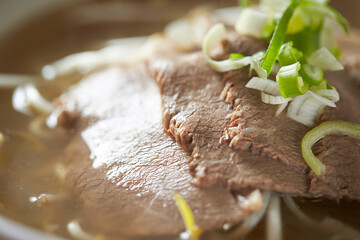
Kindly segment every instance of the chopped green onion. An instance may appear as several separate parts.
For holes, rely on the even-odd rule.
[[[320,47],[320,35],[322,27],[321,28],[322,24],[317,28],[311,28],[307,27],[302,31],[298,33],[294,34],[288,34],[286,38],[287,41],[293,41],[294,45],[298,50],[302,51],[303,55],[308,57],[309,56],[316,50]]]
[[[255,70],[259,77],[266,79],[267,76],[265,71],[256,60],[254,57],[248,56],[241,59],[233,60],[228,59],[222,61],[218,61],[211,59],[210,54],[212,47],[214,46],[226,38],[226,30],[224,24],[218,23],[211,28],[207,33],[204,38],[202,44],[202,51],[205,58],[210,67],[214,70],[220,72],[225,72],[240,69],[246,66],[250,65],[251,68]]]
[[[278,84],[275,81],[267,79],[263,79],[258,77],[253,77],[245,86],[245,87],[258,90],[262,92],[277,96],[281,95]]]
[[[314,99],[318,101],[320,104],[324,104],[324,106],[334,107],[335,109],[336,105],[335,102],[332,100],[328,98],[324,97],[317,93],[311,92],[313,91],[308,91],[309,96]]]
[[[323,79],[319,85],[315,86],[314,85],[310,86],[309,90],[315,92],[319,91],[320,90],[327,89],[327,80]]]
[[[191,210],[187,203],[182,197],[179,193],[175,193],[173,196],[184,222],[186,228],[188,233],[189,233],[193,240],[195,240],[199,238],[202,233],[203,230],[195,224],[195,223],[192,211]]]
[[[342,27],[345,32],[349,32],[349,25],[345,18],[338,12],[329,6],[328,6],[326,2],[322,2],[322,3],[309,0],[304,0],[301,5],[297,8],[292,17],[289,23],[287,30],[288,34],[294,34],[303,31],[306,27],[312,29],[317,29],[322,23],[324,17],[328,17],[334,20]]]
[[[267,103],[265,104],[278,105],[287,103],[292,99],[286,99],[282,96],[277,96],[266,94],[268,93],[261,92],[261,98],[262,102]]]
[[[246,56],[240,53],[231,53],[229,57],[229,59],[233,60],[240,59],[245,57]]]
[[[268,15],[262,11],[251,8],[246,8],[241,11],[241,13],[235,25],[235,30],[240,34],[252,36],[258,38],[262,38],[265,30],[269,24],[270,19]]]
[[[330,100],[334,102],[338,102],[340,100],[340,96],[338,92],[336,90],[328,89],[320,89],[322,90],[318,90],[316,93],[321,96]]]
[[[305,94],[294,97],[293,101],[290,104],[288,109],[287,116],[295,121],[310,127],[314,125],[317,118],[318,114],[324,107],[328,106],[332,107],[336,107],[335,103],[328,99],[324,98],[317,94],[310,91],[307,91]]]
[[[262,38],[266,40],[266,41],[270,41],[276,26],[276,23],[273,21],[269,21],[265,27],[262,34]]]
[[[312,149],[313,145],[321,139],[326,135],[333,134],[340,134],[347,135],[351,137],[360,139],[360,125],[354,123],[342,121],[329,121],[321,124],[310,131],[305,135],[302,141],[302,153],[303,157],[309,166],[316,175],[322,175],[326,173],[326,168],[324,164],[313,154]]]
[[[276,27],[269,46],[266,52],[266,54],[261,66],[263,68],[266,70],[268,75],[270,74],[274,64],[278,56],[281,47],[284,41],[285,40],[287,27],[293,13],[298,6],[302,1],[303,0],[293,0],[292,2],[285,11]]]
[[[319,67],[324,70],[329,70],[333,71],[342,70],[345,68],[343,66],[336,58],[327,48],[323,47],[316,51],[307,59],[309,64],[310,64],[315,67]]]
[[[249,0],[238,0],[238,3],[240,7],[245,8],[250,7],[251,4],[250,4]]]
[[[295,48],[293,48],[293,42],[290,41],[282,45],[280,51],[278,58],[278,60],[281,66],[285,66],[290,65],[302,60],[303,56],[303,53]]]
[[[274,17],[281,15],[286,9],[289,5],[291,1],[292,0],[260,0],[260,7],[265,10],[265,11],[271,13],[269,14],[276,16]]]
[[[295,34],[304,30],[306,26],[305,20],[303,19],[308,17],[301,8],[297,8],[290,20],[287,29],[287,34]]]
[[[310,13],[308,14],[316,15],[320,15],[325,16],[331,18],[337,22],[343,29],[346,33],[349,33],[349,24],[347,20],[337,11],[326,4],[313,1],[309,0],[305,0],[302,5],[304,6],[301,6],[307,10],[303,11]]]
[[[299,72],[300,72],[300,74],[304,80],[305,81],[312,85],[316,85],[314,86],[320,85],[323,79],[324,75],[323,71],[318,67],[313,67],[308,64],[304,63],[306,64],[302,64],[302,67]]]
[[[287,66],[280,68],[276,78],[279,85],[280,90],[281,94],[284,98],[288,98],[293,97],[304,94],[308,89],[309,88],[309,84],[308,83],[303,81],[303,80],[299,75],[299,71],[301,67],[301,65],[298,61],[297,63]]]

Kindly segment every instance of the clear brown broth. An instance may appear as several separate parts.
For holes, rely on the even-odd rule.
[[[61,236],[71,238],[66,229],[67,224],[78,217],[81,204],[71,190],[64,184],[64,180],[56,174],[54,169],[61,163],[60,155],[72,135],[61,133],[61,139],[57,138],[58,134],[45,129],[46,137],[40,136],[34,136],[38,141],[45,146],[46,150],[37,150],[37,145],[15,134],[13,130],[33,135],[29,130],[29,126],[34,119],[23,115],[14,111],[11,106],[11,100],[12,90],[0,90],[0,131],[8,138],[2,150],[3,158],[0,162],[0,202],[3,206],[0,213],[4,215],[33,227]],[[147,23],[142,20],[125,22],[111,22],[93,23],[89,25],[78,24],[68,19],[74,9],[83,7],[84,3],[80,3],[42,15],[16,30],[0,43],[0,72],[38,74],[42,66],[50,62],[75,52],[99,48],[105,40],[123,37],[149,34],[162,29],[166,22],[183,14],[195,4],[185,0],[173,14],[165,14],[162,21]],[[360,215],[360,206],[358,202],[343,201],[339,203],[321,199],[312,200],[300,198],[296,201],[305,212],[317,219],[330,216],[338,219],[360,230],[360,223],[357,219]],[[295,218],[289,210],[282,204],[282,214],[284,226],[284,239],[327,239],[329,236],[308,227]],[[28,199],[33,196],[38,196],[43,193],[47,193],[65,197],[61,200],[39,206]],[[264,219],[258,226],[246,239],[263,239],[265,232]],[[218,232],[204,234],[203,239],[226,239],[226,234]],[[163,1],[161,8],[166,9],[175,5],[175,1],[171,2]],[[54,97],[60,93],[60,90],[43,92],[49,97]],[[148,4],[147,0],[136,3]],[[219,5],[219,1],[212,1],[215,5]],[[232,3],[230,2],[221,3],[222,5]],[[170,238],[177,239],[178,235]]]

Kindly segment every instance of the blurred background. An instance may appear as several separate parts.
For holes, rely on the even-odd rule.
[[[43,65],[50,62],[75,52],[100,48],[104,40],[130,36],[147,35],[162,30],[166,23],[185,14],[194,6],[204,4],[214,7],[235,6],[238,0],[133,0],[24,0],[0,0],[0,72],[15,73],[38,73]],[[353,26],[360,28],[360,0],[334,0],[330,3],[347,17]]]

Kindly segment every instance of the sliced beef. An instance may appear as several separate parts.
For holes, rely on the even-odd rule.
[[[232,188],[251,187],[256,187],[275,190],[281,192],[301,194],[306,194],[309,184],[306,168],[302,163],[290,165],[271,157],[271,153],[261,150],[269,148],[270,142],[254,151],[248,151],[251,147],[251,137],[248,142],[239,140],[235,147],[230,145],[226,138],[224,129],[231,124],[231,120],[225,120],[229,115],[235,113],[231,106],[220,98],[225,86],[221,75],[209,69],[201,53],[194,53],[173,61],[168,59],[150,62],[150,71],[153,71],[160,88],[163,104],[163,119],[166,132],[174,137],[181,146],[191,154],[191,169],[196,179],[194,183],[204,187],[220,182]],[[257,115],[247,117],[249,123],[257,121]],[[261,112],[257,114],[265,115],[274,112],[270,109],[271,111]],[[250,126],[247,131],[257,130]],[[257,105],[261,104],[260,100],[256,98]],[[248,95],[248,90],[243,92]],[[249,109],[244,108],[244,113]],[[274,116],[272,122],[276,121]]]
[[[354,198],[359,198],[360,194],[357,174],[360,170],[359,146],[356,142],[350,146],[346,143],[355,140],[342,136],[337,138],[338,149],[330,154],[322,154],[318,152],[320,157],[328,166],[326,177],[318,178],[312,174],[302,158],[301,153],[301,139],[310,129],[292,120],[283,113],[278,117],[274,117],[278,107],[262,103],[259,91],[247,89],[245,85],[249,78],[247,69],[227,73],[223,78],[217,73],[208,68],[203,56],[199,53],[189,55],[176,60],[165,59],[152,63],[150,68],[153,72],[161,90],[163,105],[163,118],[165,130],[176,139],[179,144],[191,154],[191,169],[199,186],[208,186],[220,182],[232,188],[245,187],[249,186],[289,193],[311,196],[323,195],[338,199],[343,197]],[[346,97],[339,103],[341,107],[331,114],[338,119],[353,120],[359,123],[360,114],[351,118],[350,113],[343,117],[342,112],[346,111],[345,104],[357,104],[360,96],[339,89],[341,95],[351,94],[348,102]],[[328,137],[318,143],[328,146],[333,138]],[[352,98],[358,100],[352,103]],[[346,170],[353,167],[352,171]]]
[[[301,141],[303,137],[310,129],[304,125],[291,120],[283,113],[276,117],[277,106],[262,103],[260,91],[246,88],[245,86],[249,79],[248,69],[244,69],[240,71],[232,71],[224,75],[225,88],[221,96],[223,100],[229,104],[234,110],[228,117],[230,121],[229,125],[225,128],[226,139],[230,140],[230,145],[236,149],[248,150],[256,155],[261,154],[273,159],[277,159],[286,164],[292,166],[296,166],[306,168],[306,164],[301,157]]]
[[[360,165],[360,140],[356,140],[349,137],[338,135],[329,135],[314,146],[314,152],[326,166],[326,175],[319,178],[312,172],[310,173],[311,181],[309,192],[314,195],[324,195],[337,196],[337,198],[344,196],[349,198],[358,199],[360,198],[360,181],[359,177]]]
[[[360,140],[354,139],[346,136],[336,135],[326,137],[314,146],[314,151],[317,155],[327,166],[326,175],[320,178],[311,173],[311,186],[309,190],[312,194],[317,195],[323,194],[334,195],[339,191],[339,196],[350,196],[353,198],[360,198],[360,181],[359,177],[360,167]],[[344,50],[342,63],[343,62],[345,69],[344,71],[327,73],[326,77],[331,84],[336,87],[340,94],[340,101],[336,104],[337,108],[327,108],[320,114],[319,118],[320,122],[332,120],[343,120],[353,122],[360,124],[360,76],[353,76],[354,66],[350,65],[346,59],[353,58],[358,59],[360,64],[360,55],[360,44],[359,39],[357,45],[352,45],[353,53],[349,47],[345,47],[344,43],[350,39],[343,39],[342,45]]]
[[[144,236],[177,234],[184,230],[184,225],[172,197],[175,192],[179,192],[189,204],[194,213],[196,223],[206,229],[220,228],[225,224],[232,225],[247,217],[251,212],[259,209],[262,204],[261,193],[257,198],[251,197],[246,204],[241,205],[229,190],[218,184],[208,188],[197,188],[188,183],[192,179],[188,167],[188,154],[170,137],[163,133],[160,95],[155,82],[146,72],[144,66],[129,68],[114,68],[93,75],[85,79],[62,96],[59,108],[71,115],[76,115],[78,119],[75,137],[69,144],[62,158],[68,167],[67,179],[69,184],[78,193],[84,204],[80,221],[82,226],[88,231],[110,235]],[[221,100],[216,101],[221,104]]]

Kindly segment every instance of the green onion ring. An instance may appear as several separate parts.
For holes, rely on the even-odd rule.
[[[281,67],[276,77],[276,80],[279,86],[280,92],[283,97],[286,98],[294,97],[300,95],[304,94],[308,89],[309,88],[309,84],[308,83],[303,81],[303,80],[299,75],[299,71],[302,65],[298,62],[284,67]]]
[[[347,135],[351,137],[360,139],[360,126],[359,124],[343,121],[329,121],[325,122],[314,128],[306,134],[302,140],[302,153],[303,157],[309,166],[315,174],[319,176],[325,174],[326,170],[326,166],[313,154],[312,149],[313,145],[321,139],[326,135],[333,134],[340,134]]]

